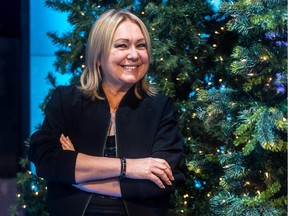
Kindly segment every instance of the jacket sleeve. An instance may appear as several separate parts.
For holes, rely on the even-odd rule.
[[[61,89],[63,90],[63,87],[57,87],[52,96],[46,107],[45,112],[45,118],[43,122],[42,127],[31,136],[29,150],[28,154],[29,160],[33,162],[36,168],[37,175],[49,181],[72,184],[75,183],[75,167],[77,152],[71,151],[66,151],[62,150],[59,140],[61,133],[64,133],[65,129],[65,119],[63,109],[63,97]],[[70,96],[65,95],[65,98]]]
[[[121,191],[124,198],[141,199],[146,199],[151,197],[167,195],[172,193],[176,187],[184,183],[186,179],[179,169],[181,160],[183,153],[183,140],[182,136],[181,131],[176,120],[174,110],[172,103],[170,99],[168,99],[165,107],[163,110],[158,128],[155,136],[152,150],[151,157],[160,158],[164,159],[168,162],[172,169],[175,180],[171,186],[165,185],[165,189],[159,188],[155,183],[148,180],[138,180],[126,178],[122,179],[120,183],[121,185]]]

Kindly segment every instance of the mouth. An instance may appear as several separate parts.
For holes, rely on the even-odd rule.
[[[126,69],[132,70],[138,68],[140,66],[134,66],[122,65],[123,68]]]

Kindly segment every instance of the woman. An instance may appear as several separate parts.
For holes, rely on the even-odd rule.
[[[47,180],[48,196],[48,207],[50,215],[68,216],[93,215],[109,216],[116,215],[142,216],[166,215],[168,210],[169,198],[175,187],[176,183],[184,180],[183,175],[177,170],[183,151],[183,145],[180,131],[174,116],[173,108],[169,98],[159,94],[146,82],[145,77],[149,66],[151,49],[150,40],[146,27],[140,19],[128,11],[112,9],[107,11],[101,15],[91,30],[87,44],[86,57],[86,68],[81,76],[81,85],[61,86],[56,89],[45,110],[45,118],[41,129],[35,132],[31,137],[31,142],[29,152],[29,158],[36,165],[37,174]]]

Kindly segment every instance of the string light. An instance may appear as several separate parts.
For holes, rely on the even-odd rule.
[[[146,13],[143,11],[140,13],[144,15]]]
[[[211,45],[215,48],[218,46],[215,44]]]
[[[72,44],[70,43],[68,44],[69,48]]]
[[[197,60],[199,58],[196,56],[194,56],[194,59]]]
[[[160,61],[163,61],[165,59],[161,58],[160,57]]]
[[[250,185],[250,182],[248,181],[246,181],[244,185],[244,186],[249,185]]]
[[[270,58],[267,56],[261,56],[260,59],[264,61],[268,60]]]
[[[221,82],[224,80],[220,79],[217,81]]]

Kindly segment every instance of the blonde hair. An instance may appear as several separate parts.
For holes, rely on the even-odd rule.
[[[149,60],[150,63],[151,53],[151,43],[149,34],[147,29],[144,23],[135,15],[128,11],[120,9],[121,10],[111,9],[103,13],[94,24],[90,32],[86,48],[86,56],[85,61],[86,67],[81,75],[80,80],[81,85],[80,90],[87,96],[93,100],[100,99],[104,99],[100,96],[99,91],[102,79],[101,74],[100,66],[99,64],[101,56],[107,61],[112,43],[113,38],[116,30],[120,23],[127,19],[137,24],[140,28],[143,34],[146,41]],[[156,93],[156,89],[150,85],[144,77],[136,84],[135,93],[138,98],[141,98],[142,92],[143,92],[149,95],[153,95]]]

